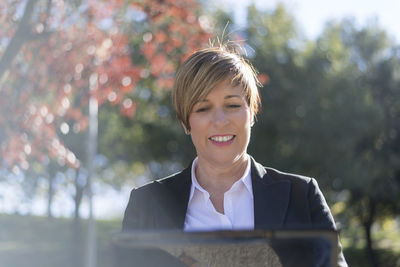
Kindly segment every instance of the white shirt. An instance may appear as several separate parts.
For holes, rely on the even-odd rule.
[[[219,213],[211,202],[209,193],[200,186],[195,175],[195,169],[198,158],[196,158],[193,162],[191,170],[191,176],[192,182],[189,200],[184,225],[184,231],[201,231],[224,230],[250,230],[254,229],[254,208],[253,195],[250,170],[251,168],[251,161],[248,159],[247,167],[242,177],[232,185],[230,189],[224,193],[224,214]]]

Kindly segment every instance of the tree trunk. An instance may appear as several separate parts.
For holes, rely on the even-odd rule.
[[[371,235],[371,229],[374,221],[376,204],[374,199],[369,197],[368,202],[368,213],[364,222],[364,226],[366,241],[366,247],[367,257],[368,257],[372,267],[379,267],[379,262],[378,258],[373,249],[373,241]]]
[[[84,253],[83,255],[84,248],[83,243],[84,245],[84,240],[82,230],[82,223],[80,215],[80,206],[82,201],[83,195],[83,187],[80,181],[80,168],[75,173],[74,184],[76,191],[74,198],[75,209],[74,210],[74,218],[72,222],[72,226],[71,243],[72,246],[70,250],[71,254],[71,262],[70,266],[83,266],[84,260]]]
[[[74,214],[74,218],[75,220],[79,220],[80,218],[80,206],[82,201],[84,189],[84,185],[81,184],[80,179],[80,174],[78,169],[76,172],[75,179],[74,183],[76,192],[74,198],[75,207]]]
[[[53,161],[50,161],[47,167],[48,179],[48,183],[47,202],[47,216],[49,219],[53,218],[52,207],[53,200],[55,188],[54,190],[54,179],[59,169],[59,167],[57,163]]]
[[[50,173],[49,175],[48,180],[48,199],[47,206],[47,216],[49,219],[53,218],[52,209],[52,204],[54,192],[53,184],[54,176],[53,177]]]
[[[24,13],[16,31],[13,37],[7,46],[3,55],[0,61],[0,82],[3,75],[10,66],[13,60],[20,50],[24,43],[31,39],[31,20],[30,22],[32,16],[33,10],[38,0],[29,0],[25,7]]]

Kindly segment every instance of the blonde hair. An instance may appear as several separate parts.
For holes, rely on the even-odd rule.
[[[247,103],[253,116],[257,114],[261,105],[257,86],[259,85],[256,75],[257,74],[252,65],[239,55],[235,50],[227,48],[226,46],[220,45],[221,46],[207,48],[196,52],[189,57],[182,65],[176,74],[172,94],[172,102],[176,111],[177,116],[187,130],[190,130],[189,117],[193,107],[199,100],[204,99],[217,84],[227,79],[231,79],[232,86],[242,86]]]

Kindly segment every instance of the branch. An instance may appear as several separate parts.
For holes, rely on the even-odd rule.
[[[38,34],[32,34],[28,35],[28,36],[27,40],[28,39],[31,41],[41,40],[49,38],[49,37],[55,33],[55,31],[44,31],[46,32],[42,32]]]
[[[28,1],[25,7],[24,13],[16,31],[14,35],[8,45],[3,55],[0,60],[0,82],[3,76],[6,71],[10,66],[13,60],[20,50],[23,44],[30,39],[30,22],[35,4],[37,3],[37,0],[28,0]]]
[[[52,0],[48,0],[46,8],[46,17],[43,24],[44,26],[44,31],[46,31],[47,27],[48,18],[49,18],[51,10],[52,2]]]

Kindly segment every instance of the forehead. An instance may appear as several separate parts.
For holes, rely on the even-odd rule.
[[[228,98],[236,96],[237,97],[243,97],[245,93],[243,87],[240,85],[236,85],[232,83],[230,79],[226,79],[218,83],[206,94],[205,94],[201,97],[200,97],[199,101],[206,100],[211,97],[216,97],[221,96],[225,98]]]

